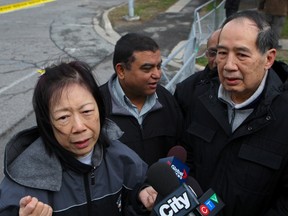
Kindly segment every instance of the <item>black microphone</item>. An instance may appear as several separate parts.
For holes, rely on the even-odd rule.
[[[191,190],[195,193],[197,197],[199,202],[199,206],[197,206],[196,210],[193,211],[193,213],[190,213],[189,216],[214,216],[218,214],[222,209],[225,205],[224,203],[218,195],[210,188],[204,194],[201,187],[197,181],[197,180],[190,176],[189,176],[187,180],[187,185],[191,187]]]
[[[196,209],[198,214],[202,216],[213,216],[217,215],[220,211],[225,205],[224,203],[218,195],[210,188],[198,199],[200,204],[199,205]]]
[[[185,183],[180,184],[180,183],[173,170],[166,163],[158,162],[151,166],[148,170],[147,175],[147,180],[150,185],[157,191],[161,198],[160,202],[156,201],[153,210],[154,214],[161,216],[175,215],[180,216],[188,215],[193,210],[199,205],[199,203],[195,194]]]
[[[187,158],[187,153],[184,147],[178,145],[171,148],[168,153],[166,158],[163,158],[159,159],[159,162],[163,162],[168,164],[174,171],[180,182],[181,183],[186,182],[190,169],[185,163]]]
[[[194,192],[197,197],[197,198],[203,195],[203,191],[197,180],[191,176],[188,176],[186,183]]]
[[[147,180],[150,185],[163,197],[168,195],[178,188],[180,185],[179,181],[174,172],[170,167],[170,166],[165,163],[160,162],[156,162],[150,166],[147,172]]]
[[[177,145],[173,147],[168,151],[167,156],[168,157],[175,157],[180,160],[181,160],[182,163],[185,163],[187,159],[187,152],[184,147],[180,146],[181,145]]]
[[[203,194],[203,192],[198,182],[192,177],[187,178],[187,183],[180,183],[173,170],[166,163],[158,162],[151,166],[148,170],[147,175],[147,180],[150,185],[158,192],[158,195],[151,215],[164,216],[172,215],[175,216],[215,216],[225,205],[219,196],[211,189],[210,189]]]

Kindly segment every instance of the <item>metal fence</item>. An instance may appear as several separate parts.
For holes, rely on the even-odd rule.
[[[174,93],[176,84],[180,82],[186,78],[191,75],[197,70],[195,66],[196,58],[200,57],[204,55],[204,51],[201,52],[201,47],[205,45],[208,38],[214,30],[218,29],[225,19],[225,10],[224,8],[225,0],[220,2],[216,0],[211,0],[198,7],[194,11],[194,17],[192,25],[190,34],[188,40],[181,45],[178,49],[173,52],[163,61],[162,66],[162,74],[163,72],[161,83],[172,93]],[[181,61],[174,60],[180,56],[181,56]],[[212,7],[212,10],[206,9]]]

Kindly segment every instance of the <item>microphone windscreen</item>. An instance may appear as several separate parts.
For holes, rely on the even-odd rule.
[[[203,191],[201,187],[195,178],[194,178],[190,176],[189,175],[186,181],[186,184],[190,186],[196,194],[197,197],[199,197],[203,195]]]
[[[187,152],[184,147],[183,147],[179,145],[172,147],[169,151],[167,155],[167,157],[172,157],[170,156],[174,157],[173,156],[180,160],[183,163],[185,163],[187,159]]]
[[[150,166],[147,172],[147,180],[150,185],[162,196],[165,197],[167,196],[179,187],[180,185],[179,181],[175,173],[168,164],[161,162],[156,162]]]

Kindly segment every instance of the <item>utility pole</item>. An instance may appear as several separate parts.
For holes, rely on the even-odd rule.
[[[134,11],[134,0],[129,0],[128,5],[128,15],[127,15],[123,18],[128,21],[135,21],[140,19],[140,18],[139,16],[135,16]]]

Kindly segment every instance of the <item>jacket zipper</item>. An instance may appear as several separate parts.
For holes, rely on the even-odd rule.
[[[91,181],[91,185],[95,185],[95,171],[96,167],[94,165],[91,171],[89,175],[89,173],[85,175],[84,176],[84,181],[85,189],[87,204],[87,216],[91,216],[93,215],[92,210],[92,202],[91,197],[90,186],[89,177]]]
[[[94,165],[93,168],[92,167],[90,178],[91,176],[91,185],[95,185],[95,172],[96,168]]]

